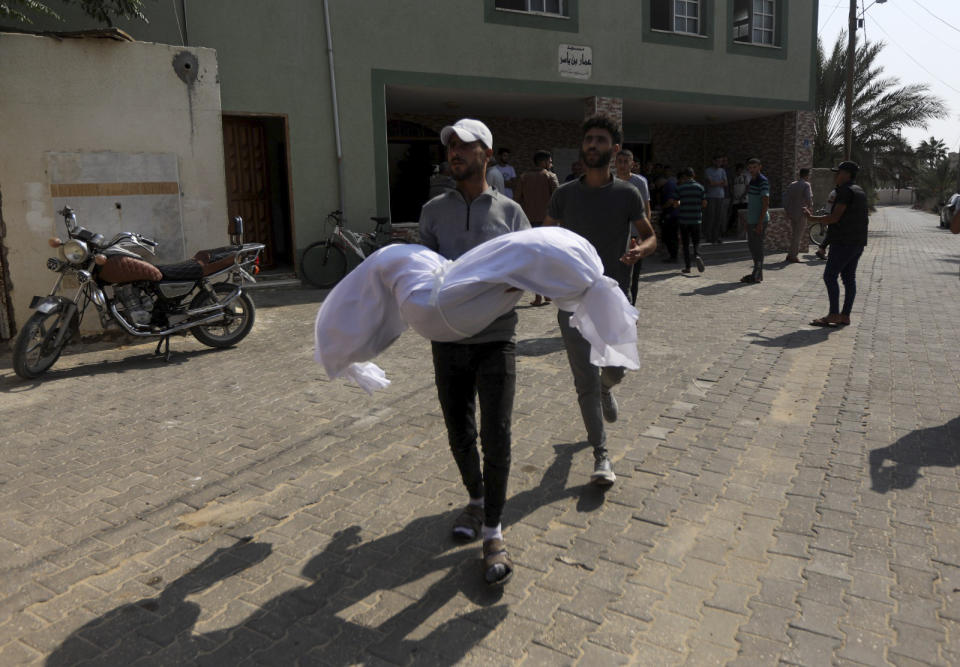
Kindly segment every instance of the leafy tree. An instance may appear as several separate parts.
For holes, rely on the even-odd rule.
[[[101,23],[112,26],[112,18],[117,17],[147,21],[142,11],[143,0],[58,0],[61,5],[78,5],[84,13]],[[49,1],[33,0],[0,0],[0,19],[12,19],[26,23],[32,23],[31,14],[37,16],[46,16],[62,20],[59,14],[50,7]]]
[[[906,140],[899,136],[879,150],[874,163],[876,186],[896,188],[907,187],[913,184],[917,176],[919,170],[917,153]]]
[[[857,45],[854,72],[853,135],[850,157],[861,165],[860,183],[870,190],[879,175],[875,167],[880,156],[889,152],[899,139],[899,131],[906,127],[925,127],[929,119],[946,117],[947,112],[943,102],[929,93],[929,86],[922,84],[902,85],[896,77],[884,76],[882,66],[876,62],[885,45],[882,41]],[[814,165],[820,167],[834,166],[843,156],[843,121],[846,84],[846,34],[840,33],[828,56],[819,40],[817,57],[814,156]]]
[[[925,166],[933,168],[941,161],[947,159],[948,151],[946,144],[942,141],[932,136],[928,139],[923,141],[917,146],[916,151],[917,158],[923,162]]]

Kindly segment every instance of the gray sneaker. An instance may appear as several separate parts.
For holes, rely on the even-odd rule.
[[[616,422],[618,417],[618,405],[616,400],[611,391],[607,389],[602,389],[600,398],[602,414],[604,420],[610,423]]]
[[[591,483],[598,486],[607,487],[613,485],[616,480],[616,476],[613,471],[611,462],[607,456],[604,454],[595,457],[595,464],[594,471],[591,475],[590,479]]]
[[[705,267],[704,263],[702,259],[698,254],[695,258],[696,265],[699,272],[704,272],[705,268]]]

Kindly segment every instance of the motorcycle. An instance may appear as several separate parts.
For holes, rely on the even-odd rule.
[[[142,253],[156,254],[157,242],[138,233],[121,232],[109,240],[80,226],[73,209],[66,207],[57,213],[63,217],[68,234],[67,241],[51,237],[49,245],[59,250],[59,258],[48,258],[46,267],[59,275],[49,295],[34,297],[30,305],[34,312],[19,333],[14,347],[13,364],[16,374],[25,379],[36,378],[52,367],[69,341],[78,336],[80,320],[91,302],[95,307],[104,330],[120,328],[134,337],[159,337],[155,355],[165,346],[165,360],[170,360],[169,339],[171,335],[191,333],[202,344],[215,348],[226,348],[238,343],[251,331],[255,316],[254,302],[243,289],[244,282],[257,282],[253,276],[259,273],[259,255],[265,246],[258,243],[243,243],[243,220],[238,216],[233,219],[230,231],[231,245],[197,252],[191,260],[169,265],[155,265],[144,259]],[[73,299],[59,294],[66,276],[71,276],[79,286]]]

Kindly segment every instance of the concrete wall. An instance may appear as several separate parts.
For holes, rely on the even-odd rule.
[[[200,248],[221,245],[228,240],[219,81],[215,53],[208,49],[188,49],[197,58],[196,79],[190,86],[176,74],[172,62],[184,49],[179,47],[98,39],[57,39],[0,32],[0,147],[0,184],[13,305],[17,327],[29,317],[28,304],[33,295],[47,293],[55,278],[45,267],[49,236],[66,234],[55,209],[70,203],[84,227],[107,234],[123,229],[152,235],[161,245],[163,259],[176,261]],[[86,317],[83,328],[94,328],[96,318]]]

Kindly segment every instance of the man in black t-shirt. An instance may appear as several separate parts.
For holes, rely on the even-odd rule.
[[[813,320],[810,324],[831,327],[848,325],[856,291],[855,274],[859,260],[867,243],[868,231],[868,206],[865,192],[854,182],[860,166],[850,161],[844,161],[831,171],[836,172],[836,195],[830,214],[823,216],[812,215],[808,207],[803,210],[810,222],[820,222],[828,225],[827,240],[830,250],[823,278],[827,289],[830,310],[827,316]],[[839,293],[838,276],[844,285],[844,298],[842,310],[839,304]]]

